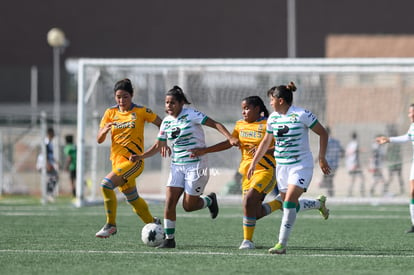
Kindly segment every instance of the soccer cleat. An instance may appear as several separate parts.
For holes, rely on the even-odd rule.
[[[253,242],[249,240],[243,240],[243,241],[240,246],[239,249],[255,249],[255,246]]]
[[[164,249],[165,248],[175,248],[176,245],[174,237],[173,239],[164,239],[162,243],[158,246],[156,248]]]
[[[283,245],[279,243],[277,243],[274,247],[269,249],[268,252],[271,254],[286,254],[286,246]]]
[[[326,196],[322,195],[321,195],[316,199],[320,201],[320,206],[319,211],[323,218],[326,220],[329,218],[329,210],[330,209],[326,208]]]
[[[153,219],[153,223],[161,225],[161,219],[159,218],[154,216]]]
[[[414,226],[413,226],[408,230],[407,229],[406,233],[414,233]]]
[[[117,229],[115,225],[107,224],[105,224],[103,228],[99,231],[96,233],[96,237],[103,238],[108,238],[112,235],[115,235],[117,233]]]
[[[219,208],[218,206],[216,194],[213,192],[206,196],[209,197],[211,200],[211,202],[210,206],[208,206],[211,216],[212,219],[215,219],[217,216],[219,212]]]

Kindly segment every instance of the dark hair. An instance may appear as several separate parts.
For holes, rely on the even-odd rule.
[[[268,89],[267,95],[270,96],[278,98],[283,98],[289,106],[290,104],[291,106],[293,99],[293,95],[292,93],[296,91],[296,87],[294,83],[292,82],[291,82],[287,85],[273,86],[269,91]]]
[[[54,129],[51,127],[50,126],[47,130],[47,134],[50,135],[55,135]]]
[[[187,99],[183,91],[180,87],[175,85],[175,86],[166,93],[166,96],[173,96],[179,103],[184,102],[184,104],[191,104]]]
[[[118,90],[122,90],[126,91],[131,95],[133,95],[133,89],[132,84],[130,80],[131,79],[126,78],[125,79],[119,80],[119,81],[115,83],[114,88],[114,93]]]
[[[73,135],[66,135],[65,138],[66,143],[71,143],[69,144],[73,143]]]
[[[262,99],[258,96],[250,96],[245,98],[241,101],[246,101],[247,106],[248,105],[251,105],[255,107],[258,106],[260,107],[260,113],[263,113],[264,118],[269,116],[269,113]]]
[[[357,139],[357,133],[356,132],[352,132],[351,136],[353,140],[354,139]]]

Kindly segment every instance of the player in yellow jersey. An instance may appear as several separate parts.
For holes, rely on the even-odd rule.
[[[133,88],[130,79],[124,79],[117,82],[114,87],[114,93],[116,105],[107,109],[102,118],[97,138],[98,143],[104,142],[108,133],[111,135],[111,152],[110,159],[112,163],[112,171],[105,176],[101,183],[101,189],[104,199],[104,203],[106,214],[106,223],[101,230],[96,233],[96,237],[103,238],[107,238],[117,233],[116,221],[117,205],[117,199],[114,190],[116,186],[123,193],[136,214],[141,218],[144,223],[149,223],[154,222],[161,223],[159,219],[152,216],[145,200],[138,195],[135,179],[141,174],[144,168],[144,160],[137,161],[130,159],[132,155],[138,154],[142,154],[144,150],[144,123],[152,123],[158,127],[160,127],[162,121],[160,117],[144,106],[138,106],[132,102],[133,92]]]
[[[263,203],[265,196],[275,188],[276,183],[274,173],[276,163],[273,154],[273,145],[270,146],[267,152],[257,165],[254,175],[249,180],[246,176],[256,150],[266,132],[266,124],[269,113],[261,98],[257,96],[250,96],[243,99],[241,103],[242,113],[243,119],[236,122],[232,135],[239,139],[242,158],[239,167],[239,171],[242,176],[243,215],[243,233],[244,239],[239,249],[254,249],[253,236],[257,218],[259,219],[269,214],[278,209],[281,209],[281,200],[275,199],[266,203]],[[232,146],[228,141],[225,141],[206,148],[199,148],[191,150],[195,156],[199,156],[208,153],[216,152],[228,149]]]

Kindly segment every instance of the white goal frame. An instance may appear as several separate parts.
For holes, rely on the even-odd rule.
[[[380,73],[414,73],[414,58],[337,58],[333,59],[327,58],[270,59],[118,59],[96,58],[82,58],[77,60],[78,101],[77,104],[77,176],[76,180],[77,190],[77,200],[76,205],[80,207],[89,203],[85,198],[84,184],[85,180],[84,174],[85,150],[85,115],[87,111],[84,104],[90,99],[94,87],[100,76],[98,72],[91,80],[87,81],[85,77],[85,68],[89,66],[107,66],[105,65],[139,66],[162,70],[175,69],[179,72],[187,69],[191,69],[199,71],[222,71],[223,73],[228,71],[247,72],[272,72],[276,73],[287,72],[301,73],[312,72],[322,73],[345,72]],[[184,86],[186,82],[178,80],[178,85]],[[95,184],[97,178],[92,178]],[[92,200],[96,200],[96,197],[92,196]],[[186,77],[182,74],[181,79]]]

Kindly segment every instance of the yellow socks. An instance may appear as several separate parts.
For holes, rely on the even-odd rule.
[[[256,218],[243,216],[243,236],[244,240],[248,240],[252,241],[253,236],[255,228],[256,222]]]
[[[103,195],[104,201],[104,205],[107,219],[106,224],[116,225],[116,219],[117,203],[117,199],[114,190],[103,187],[101,189]]]

